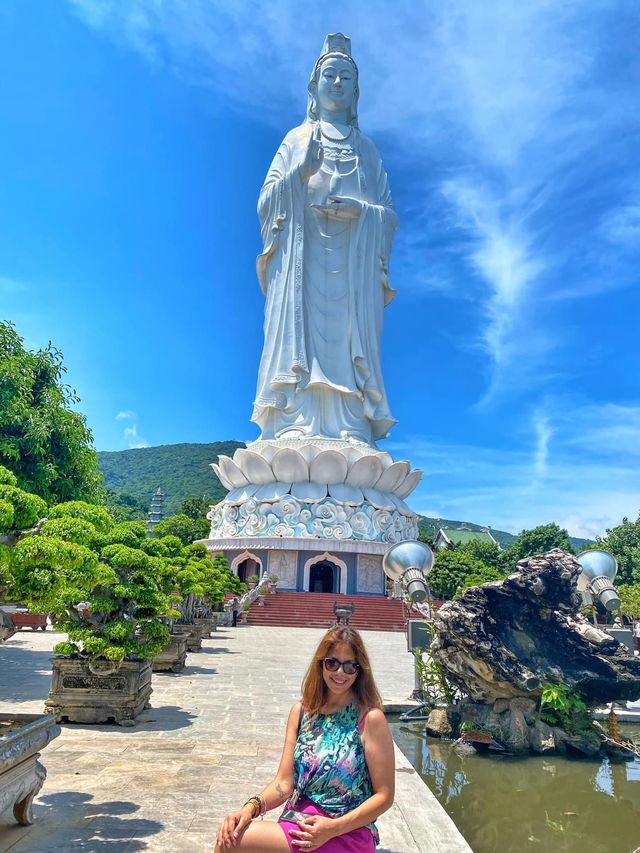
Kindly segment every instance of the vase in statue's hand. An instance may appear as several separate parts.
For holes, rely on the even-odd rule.
[[[317,125],[309,136],[305,153],[303,160],[300,166],[300,175],[303,182],[308,182],[311,177],[318,172],[322,164],[324,157],[324,152],[321,140],[320,128]]]
[[[363,204],[359,199],[351,197],[335,196],[329,196],[325,204],[311,205],[318,212],[326,215],[331,218],[344,220],[357,219],[362,212]]]

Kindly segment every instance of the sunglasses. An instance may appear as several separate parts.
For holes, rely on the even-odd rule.
[[[340,661],[335,658],[329,657],[322,660],[325,669],[330,672],[337,672],[341,667],[345,675],[354,675],[359,671],[360,667],[356,661],[352,660]]]

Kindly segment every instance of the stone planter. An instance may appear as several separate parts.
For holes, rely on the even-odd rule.
[[[162,671],[170,671],[177,673],[183,670],[185,666],[187,651],[187,637],[182,634],[172,634],[167,645],[152,661],[152,668],[153,672]]]
[[[110,667],[110,661],[94,662],[94,670],[104,667],[104,671],[91,671],[86,660],[54,656],[52,660],[53,668],[51,689],[44,708],[57,717],[84,723],[102,723],[112,719],[121,726],[133,726],[135,718],[148,706],[151,690],[152,663],[148,660],[134,661],[124,661],[118,666]]]
[[[202,638],[205,639],[209,638],[212,632],[216,631],[217,627],[215,618],[208,617],[206,618],[197,618],[194,620],[196,625],[200,626]]]
[[[14,714],[10,715],[2,714],[0,718],[0,815],[11,806],[16,821],[25,826],[33,823],[32,810],[32,802],[42,786],[46,777],[46,769],[38,760],[41,750],[52,740],[60,734],[61,730],[52,715]]]
[[[227,610],[226,611],[222,611],[215,614],[218,628],[223,627],[230,627],[232,623],[232,615],[231,611]]]
[[[23,628],[29,628],[33,631],[40,629],[43,631],[47,629],[47,614],[41,614],[17,611],[11,614],[11,617],[17,629],[20,630]]]
[[[187,637],[187,650],[190,652],[199,651],[202,646],[202,633],[200,628],[194,624],[188,624],[174,623],[173,630],[173,634],[180,634]]]

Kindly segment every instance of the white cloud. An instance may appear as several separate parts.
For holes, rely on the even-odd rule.
[[[550,425],[548,417],[539,410],[534,414],[533,423],[536,437],[536,441],[534,457],[534,469],[537,484],[546,478],[548,471],[549,443],[553,434],[553,430]]]
[[[602,224],[602,230],[607,239],[614,243],[628,246],[640,250],[640,203],[626,204],[620,208],[607,213]]]
[[[148,447],[147,441],[139,436],[138,431],[137,416],[136,412],[129,410],[121,410],[116,414],[115,419],[121,421],[127,421],[131,422],[124,427],[122,435],[124,441],[129,449]]]

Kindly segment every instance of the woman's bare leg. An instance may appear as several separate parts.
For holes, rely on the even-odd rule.
[[[231,853],[231,851],[238,851],[238,853],[290,853],[290,849],[283,830],[277,822],[269,820],[263,821],[254,820],[247,827],[243,834],[234,847],[221,847],[216,844],[215,853]]]

